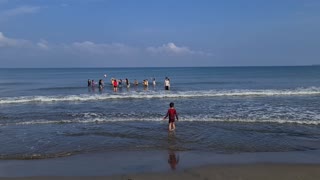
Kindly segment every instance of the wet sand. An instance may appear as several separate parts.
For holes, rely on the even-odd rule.
[[[198,168],[187,169],[183,171],[176,172],[156,173],[128,174],[112,176],[89,176],[81,177],[75,176],[63,177],[59,176],[43,177],[30,177],[8,178],[0,178],[0,180],[52,180],[56,179],[67,180],[161,180],[165,179],[170,180],[208,180],[212,179],[217,180],[293,180],[297,179],[310,180],[316,180],[320,179],[320,165],[313,165],[291,164],[251,164],[249,165],[231,165],[209,166]]]
[[[171,152],[173,151],[126,152],[98,153],[77,155],[69,157],[38,160],[0,160],[0,180],[8,179],[15,180],[20,180],[24,179],[31,180],[46,180],[59,179],[74,180],[78,179],[82,180],[93,179],[100,180],[104,179],[135,180],[181,179],[185,180],[198,179],[205,180],[216,179],[237,180],[276,179],[283,180],[290,179],[316,180],[320,179],[320,151],[315,151],[293,152],[244,153],[230,154],[220,154],[209,152]]]

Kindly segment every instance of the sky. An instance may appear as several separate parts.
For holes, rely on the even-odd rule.
[[[185,0],[56,0],[49,1],[38,0],[0,0],[0,68],[83,67],[171,67],[216,66],[291,66],[320,64],[320,1],[316,0]]]

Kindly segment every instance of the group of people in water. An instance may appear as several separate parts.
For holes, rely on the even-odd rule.
[[[117,92],[119,88],[123,88],[123,82],[126,88],[130,88],[130,84],[131,84],[128,78],[127,77],[124,81],[121,79],[111,78],[110,80],[111,85],[113,88],[114,92]],[[97,84],[100,90],[101,90],[105,87],[105,83],[104,83],[103,79],[100,79],[96,85],[96,82],[94,80],[88,79],[88,87],[92,87],[93,88],[97,86]],[[170,90],[170,80],[167,76],[164,81],[164,86],[165,90]],[[148,79],[144,79],[142,82],[143,87],[147,88],[149,86],[149,82]],[[133,84],[136,88],[139,84],[139,82],[135,79],[133,83]],[[153,87],[157,86],[156,85],[156,79],[154,78],[153,77],[152,82]],[[106,75],[105,76],[106,78]]]

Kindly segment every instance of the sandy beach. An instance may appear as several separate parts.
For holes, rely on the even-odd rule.
[[[183,171],[179,172],[155,173],[131,174],[127,174],[112,176],[88,176],[84,177],[74,176],[64,177],[60,176],[42,177],[44,176],[36,177],[30,177],[8,178],[0,178],[2,180],[22,180],[20,179],[29,180],[52,180],[56,179],[69,180],[133,180],[160,180],[164,179],[173,180],[208,180],[212,179],[219,180],[255,180],[259,179],[264,180],[293,180],[297,179],[310,180],[315,180],[320,178],[320,170],[319,172],[320,165],[286,164],[251,164],[249,165],[229,165],[211,166],[207,166],[199,168],[187,169]]]

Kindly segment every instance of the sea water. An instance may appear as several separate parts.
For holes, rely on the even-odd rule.
[[[100,152],[165,150],[178,151],[207,151],[219,153],[307,151],[320,148],[320,66],[303,66],[299,67],[210,67],[166,68],[74,68],[22,69],[0,69],[0,159],[24,159],[51,158],[79,154]],[[175,132],[167,132],[168,120],[162,120],[166,113],[170,102],[174,102],[179,116]],[[128,78],[132,84],[129,89],[124,84],[116,93],[110,83],[111,78],[123,79]],[[97,83],[102,78],[106,84],[102,90],[97,87],[87,87],[87,79],[93,80]],[[164,90],[164,80],[166,76],[170,79],[171,87],[169,91]],[[149,79],[149,87],[143,87],[141,83],[145,79]],[[156,78],[156,86],[152,85],[152,78]],[[141,82],[138,86],[133,85],[134,80]]]

